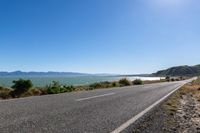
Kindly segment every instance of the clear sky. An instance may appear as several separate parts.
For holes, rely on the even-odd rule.
[[[67,71],[93,73],[124,73],[128,74],[133,73],[150,73],[165,68],[178,65],[191,65],[200,64],[200,0],[0,0],[0,71],[13,71],[17,70],[28,71]]]

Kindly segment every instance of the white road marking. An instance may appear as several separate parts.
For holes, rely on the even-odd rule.
[[[159,104],[172,94],[183,86],[185,84],[181,85],[174,90],[172,91],[168,94],[153,104],[141,112],[140,113],[129,120],[113,131],[110,133],[119,133],[126,129],[127,128],[132,124],[137,121],[137,120],[143,116],[149,111]]]
[[[116,93],[106,93],[108,94],[99,95],[85,98],[78,99],[75,101],[82,101],[96,98],[107,96],[114,95]]]

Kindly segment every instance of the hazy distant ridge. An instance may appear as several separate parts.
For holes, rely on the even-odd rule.
[[[200,65],[190,66],[184,65],[186,66],[179,66],[173,67],[163,70],[161,70],[155,73],[151,74],[146,74],[132,75],[128,75],[131,76],[145,76],[143,77],[150,76],[183,76],[199,76],[200,74]],[[50,72],[52,71],[46,72],[29,72],[16,71],[12,72],[0,72],[0,76],[70,76],[68,77],[73,76],[122,76],[122,75],[114,74],[89,74],[85,73],[71,72]],[[123,76],[127,76],[125,75],[123,75]]]
[[[0,76],[89,76],[90,74],[83,73],[69,72],[25,72],[19,71],[15,71],[13,72],[0,72]]]

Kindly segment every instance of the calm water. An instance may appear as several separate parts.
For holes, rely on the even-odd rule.
[[[0,77],[0,86],[5,86],[9,87],[12,86],[12,81],[21,78],[25,79],[29,79],[33,82],[34,86],[42,87],[47,85],[51,83],[53,81],[58,81],[63,84],[72,85],[84,85],[93,83],[97,82],[108,81],[116,81],[122,78],[126,78],[124,77],[120,77],[102,76],[82,76],[80,77]],[[131,80],[138,79],[138,78],[142,80],[158,80],[161,78],[157,77],[125,77]]]

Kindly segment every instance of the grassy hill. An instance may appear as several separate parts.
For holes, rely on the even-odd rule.
[[[200,74],[200,65],[190,66],[184,65],[186,66],[180,66],[174,67],[164,70],[159,71],[155,73],[153,73],[153,76],[199,76]]]

